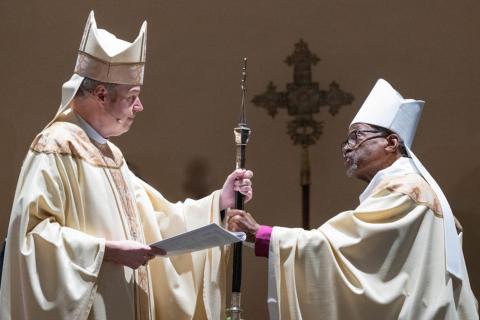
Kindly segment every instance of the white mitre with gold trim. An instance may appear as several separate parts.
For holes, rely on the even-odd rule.
[[[91,11],[87,21],[81,42],[73,75],[62,87],[62,101],[57,113],[49,125],[55,121],[61,114],[69,112],[70,108],[70,104],[85,77],[107,83],[134,85],[142,85],[143,83],[145,61],[146,59],[147,22],[144,21],[137,37],[133,42],[129,42],[119,39],[114,35],[107,31],[99,28],[98,30],[93,11]]]
[[[408,154],[412,159],[416,167],[435,192],[441,204],[444,220],[444,230],[446,253],[446,269],[452,275],[461,280],[463,275],[462,268],[463,255],[456,229],[453,214],[450,206],[443,192],[437,183],[415,155],[410,149],[412,144],[423,107],[425,101],[410,99],[405,99],[385,80],[379,79],[361,107],[351,124],[358,123],[364,123],[378,126],[389,129],[399,135],[404,143]]]

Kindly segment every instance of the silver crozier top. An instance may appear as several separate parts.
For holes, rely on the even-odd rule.
[[[241,116],[239,124],[239,126],[247,126],[246,121],[245,99],[246,95],[247,87],[246,88],[247,68],[247,59],[245,56],[243,61],[244,63],[242,70],[241,85],[242,94],[241,107]]]

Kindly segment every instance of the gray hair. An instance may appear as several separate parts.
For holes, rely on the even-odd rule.
[[[115,102],[117,95],[116,84],[111,83],[107,83],[99,81],[86,77],[85,77],[80,86],[79,89],[76,94],[75,97],[84,97],[86,92],[91,93],[93,93],[96,87],[100,85],[103,85],[107,90],[107,91],[111,96],[111,100]]]
[[[409,157],[408,153],[407,152],[405,144],[402,138],[397,134],[391,130],[380,126],[370,124],[370,126],[377,130],[381,133],[385,134],[387,136],[391,134],[394,134],[398,136],[399,140],[399,144],[398,151],[402,157]]]

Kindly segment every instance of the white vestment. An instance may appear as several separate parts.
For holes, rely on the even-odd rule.
[[[324,320],[343,319],[353,320],[358,319],[407,319],[412,320],[435,319],[478,319],[477,302],[472,292],[463,258],[461,262],[465,276],[463,283],[451,277],[446,270],[443,223],[441,207],[435,193],[418,173],[409,158],[401,158],[388,168],[377,173],[361,197],[360,205],[356,209],[338,214],[317,229],[307,231],[302,229],[274,227],[271,236],[269,254],[269,309],[271,319],[320,319]],[[461,242],[462,232],[457,239]]]
[[[219,223],[219,191],[198,201],[188,200],[182,203],[170,203],[158,192],[130,171],[119,149],[111,143],[100,145],[91,140],[77,124],[71,113],[42,131],[35,139],[24,161],[18,182],[10,220],[0,296],[0,320],[33,319],[97,319],[218,319],[224,315],[225,269],[224,248],[214,248],[170,258],[158,257],[136,270],[104,260],[105,240],[134,240],[147,244],[214,222]]]

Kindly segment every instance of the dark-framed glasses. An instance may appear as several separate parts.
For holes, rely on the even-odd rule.
[[[347,147],[350,148],[356,148],[362,144],[364,142],[368,140],[376,138],[385,137],[386,137],[388,133],[377,130],[354,130],[348,134],[347,139],[342,142],[341,145],[341,150],[342,150]],[[360,140],[359,138],[361,133],[380,133],[379,135],[371,136]]]

